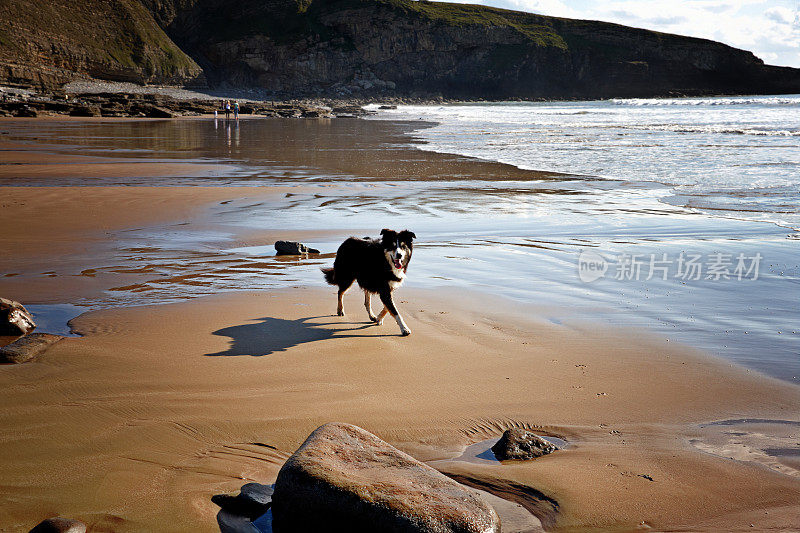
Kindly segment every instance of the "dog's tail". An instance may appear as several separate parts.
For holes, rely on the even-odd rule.
[[[328,268],[320,268],[324,276],[327,283],[331,285],[336,285],[335,274],[335,269],[332,267]]]

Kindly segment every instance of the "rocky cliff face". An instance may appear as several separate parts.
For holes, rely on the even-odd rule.
[[[200,66],[211,85],[257,86],[282,95],[376,96],[384,94],[473,98],[594,97],[711,94],[800,92],[800,69],[768,67],[750,53],[711,41],[658,33],[606,23],[555,18],[478,6],[407,0],[85,0],[71,5],[103,4],[107,16],[86,14],[85,20],[105,20],[88,45],[78,28],[60,28],[72,37],[60,41],[56,31],[31,22],[32,35],[23,54],[9,46],[4,34],[0,33],[0,58],[26,56],[31,64],[82,72],[98,77],[144,81],[183,81],[197,77]],[[0,8],[0,18],[13,21],[16,17],[5,8]],[[95,45],[110,39],[117,53],[107,53],[108,47]],[[65,9],[66,0],[48,3],[54,10]],[[22,0],[6,0],[20,12]],[[120,6],[135,16],[119,17]]]
[[[4,0],[0,5],[0,82],[26,86],[55,87],[79,77],[92,77],[102,79],[143,83],[187,83],[202,78],[202,71],[196,63],[175,45],[153,18],[150,12],[137,0],[90,0],[80,1],[58,0],[37,1],[25,0]]]
[[[766,93],[800,91],[800,70],[768,67],[750,53],[711,41],[665,34],[599,22],[563,19],[477,6],[400,0],[243,0],[234,6],[220,0],[183,0],[193,5],[180,7],[165,28],[202,64],[215,83],[254,85],[282,93],[349,95],[380,92],[471,98],[499,98],[644,96],[671,94]]]

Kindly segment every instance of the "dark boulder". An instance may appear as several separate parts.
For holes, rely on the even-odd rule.
[[[22,337],[0,349],[0,363],[24,363],[41,354],[52,345],[65,337],[44,333],[32,333],[32,334]]]
[[[531,432],[517,428],[513,428],[505,431],[500,439],[491,449],[495,456],[499,460],[527,460],[539,457],[553,452],[558,449],[555,445]]]
[[[266,513],[271,504],[273,489],[271,486],[254,483],[248,483],[241,487],[239,495],[234,496],[223,494],[212,496],[211,500],[227,513],[233,515],[244,517],[251,521]]]
[[[167,108],[155,105],[144,106],[144,113],[146,117],[151,118],[173,118],[177,115],[171,111]]]
[[[332,112],[337,116],[356,116],[365,115],[366,111],[360,106],[356,105],[344,105],[340,106],[336,106],[332,108]]]
[[[45,520],[40,523],[31,530],[30,533],[86,533],[87,529],[86,525],[80,521],[58,517],[54,517]]]
[[[319,250],[307,247],[307,246],[301,243],[293,241],[277,241],[275,244],[277,255],[289,255],[314,254],[320,254]]]
[[[70,116],[81,117],[97,117],[101,116],[101,110],[99,106],[93,105],[75,105],[69,113]]]
[[[0,335],[24,335],[33,330],[36,326],[31,313],[20,303],[9,299],[0,298]]]
[[[387,532],[488,533],[500,531],[499,519],[493,508],[475,492],[391,446],[374,435],[356,426],[342,423],[329,423],[315,430],[294,454],[289,458],[280,471],[276,482],[272,505],[273,525],[275,533],[309,531]]]
[[[30,107],[26,105],[27,106],[23,106],[17,110],[14,116],[21,118],[33,118],[38,117],[38,111],[34,108]]]

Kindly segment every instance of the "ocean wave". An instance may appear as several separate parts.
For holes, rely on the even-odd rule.
[[[800,137],[800,130],[770,129],[747,127],[737,127],[714,125],[697,125],[675,124],[647,124],[643,125],[612,126],[622,129],[630,129],[646,131],[663,131],[679,133],[733,134],[744,135],[788,137]]]
[[[609,101],[614,105],[637,106],[721,106],[742,105],[775,106],[796,106],[800,107],[800,97],[787,97],[731,98],[718,98],[672,98],[668,99],[654,98],[648,99],[644,98],[640,99],[613,99]]]

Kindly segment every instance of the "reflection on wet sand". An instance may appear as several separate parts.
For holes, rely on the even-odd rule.
[[[8,123],[6,136],[28,155],[40,148],[53,167],[61,157],[73,164],[98,158],[117,169],[116,173],[93,172],[93,164],[75,165],[79,173],[63,176],[28,171],[29,165],[0,166],[0,184],[246,185],[255,192],[285,190],[262,198],[224,198],[195,213],[188,222],[145,224],[114,233],[112,241],[85,257],[68,256],[50,260],[47,270],[16,259],[2,282],[13,290],[27,284],[32,287],[92,270],[92,290],[64,301],[95,307],[162,302],[224,291],[319,283],[318,267],[330,259],[309,257],[292,264],[272,257],[271,242],[293,232],[306,232],[311,244],[330,255],[346,235],[376,235],[381,227],[411,227],[421,240],[409,283],[428,288],[443,284],[482,290],[562,310],[560,314],[628,326],[641,326],[788,380],[800,382],[800,333],[782,326],[774,317],[792,313],[798,296],[792,281],[800,278],[791,236],[777,226],[708,217],[662,201],[665,193],[659,184],[623,182],[547,174],[459,156],[427,152],[409,147],[409,133],[422,123],[351,120],[316,121],[250,119],[237,122],[205,120],[101,122]],[[582,284],[576,272],[578,254],[589,248],[612,260],[622,254],[666,254],[759,253],[767,259],[757,283],[666,280],[616,282],[610,278]],[[146,172],[137,169],[139,163],[150,165]],[[165,165],[143,163],[153,159]]]
[[[540,179],[560,175],[524,170],[499,163],[478,161],[471,158],[409,150],[407,133],[421,124],[404,122],[392,123],[357,120],[336,120],[244,119],[237,122],[202,119],[177,121],[75,122],[48,121],[32,127],[11,122],[4,127],[6,140],[47,144],[58,154],[117,158],[129,163],[156,160],[175,163],[216,163],[234,165],[234,170],[211,183],[202,174],[195,176],[189,170],[183,177],[185,182],[199,184],[259,184],[298,180],[311,181],[352,180],[386,181],[407,180],[451,180],[479,178],[483,180],[521,180]],[[26,170],[18,169],[15,175],[0,175],[0,185],[18,185]],[[126,180],[103,180],[103,183],[143,183],[133,174]],[[50,181],[26,179],[28,185],[51,185]],[[146,184],[159,184],[154,174]]]

